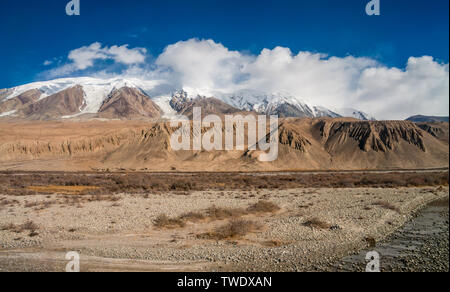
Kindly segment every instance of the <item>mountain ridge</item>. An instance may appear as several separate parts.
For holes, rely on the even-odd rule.
[[[166,122],[122,121],[118,120],[105,122],[91,121],[41,121],[37,122],[27,121],[0,123],[0,170],[49,170],[82,171],[100,169],[117,170],[121,169],[151,171],[171,171],[175,168],[181,171],[263,171],[304,170],[401,169],[438,168],[448,167],[449,156],[448,143],[421,129],[417,124],[406,121],[362,121],[340,118],[289,118],[280,120],[279,133],[279,150],[278,159],[273,162],[260,162],[258,158],[261,151],[257,150],[210,151],[175,151],[170,148],[170,136],[176,129]]]
[[[128,115],[124,114],[106,115],[100,112],[102,106],[112,93],[123,88],[132,88],[139,91],[153,101],[158,100],[164,104],[159,104],[160,115],[153,113],[150,117],[159,117],[168,115],[167,109],[173,110],[178,114],[182,114],[194,104],[206,106],[205,102],[212,106],[211,113],[224,114],[237,111],[258,113],[268,115],[277,115],[281,118],[286,117],[301,117],[305,118],[328,117],[351,117],[366,120],[374,119],[363,112],[353,109],[331,110],[323,106],[311,106],[300,99],[285,92],[277,93],[267,93],[247,90],[236,93],[198,94],[196,89],[188,89],[188,90],[172,88],[153,80],[132,79],[119,78],[103,79],[87,77],[67,78],[31,83],[0,91],[0,118],[60,119],[101,117],[106,118],[110,117],[128,119],[137,117],[133,114]],[[58,99],[53,96],[77,86],[84,92],[82,110],[75,114],[72,108],[64,110],[60,109],[60,116],[54,113],[38,117],[38,113],[31,109],[31,117],[19,113],[22,109],[21,105],[6,106],[6,104],[13,104],[12,100],[16,99],[27,92],[34,91],[39,97],[34,102],[42,105],[42,100],[51,99]],[[184,100],[173,102],[174,97],[184,93]],[[126,96],[118,99],[127,100]],[[135,109],[129,113],[139,111]]]
[[[430,116],[418,115],[414,115],[416,116],[412,116],[406,119],[408,121],[417,122],[415,123],[426,122],[449,122],[449,117],[447,116],[448,117],[439,116],[441,117],[435,116]]]

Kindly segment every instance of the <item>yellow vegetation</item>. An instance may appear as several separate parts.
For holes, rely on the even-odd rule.
[[[78,194],[84,191],[97,189],[100,187],[92,186],[61,186],[49,185],[47,186],[28,186],[27,189],[38,192],[43,193],[49,193],[72,194]]]

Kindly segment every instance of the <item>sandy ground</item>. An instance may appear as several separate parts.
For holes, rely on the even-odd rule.
[[[0,230],[0,271],[64,271],[67,263],[65,256],[68,251],[78,251],[81,256],[81,271],[315,271],[347,255],[367,247],[371,240],[380,241],[410,220],[412,213],[430,202],[448,196],[449,187],[429,188],[395,188],[310,189],[210,192],[194,192],[188,195],[168,194],[117,195],[121,200],[69,203],[60,196],[10,196],[0,195],[0,200],[7,202],[0,207],[0,227],[11,223],[19,225],[31,220],[39,228],[34,231]],[[275,213],[251,214],[243,218],[260,223],[263,228],[239,238],[223,240],[199,239],[197,235],[213,231],[216,227],[226,224],[228,220],[188,222],[184,228],[159,229],[153,226],[154,219],[161,213],[173,217],[192,211],[202,211],[214,205],[227,208],[246,208],[260,200],[267,200],[275,203],[282,208]],[[318,229],[303,225],[312,218],[317,218],[329,224],[332,228]],[[380,207],[379,202],[389,203],[392,208]]]

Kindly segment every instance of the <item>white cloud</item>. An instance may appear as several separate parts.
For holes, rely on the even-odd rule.
[[[324,105],[330,107],[339,107],[349,103],[354,98],[355,92],[355,81],[364,69],[373,66],[378,66],[375,61],[365,58],[359,58],[349,57],[341,58],[331,57],[321,54],[306,52],[299,52],[296,56],[287,48],[278,47],[272,50],[264,49],[254,62],[250,64],[245,68],[245,72],[249,74],[250,78],[245,86],[252,88],[256,88],[271,92],[283,91],[287,91],[301,98],[310,103],[317,105]]]
[[[145,62],[146,55],[147,51],[145,48],[140,48],[128,49],[128,45],[123,45],[125,46],[112,46],[112,47],[108,49],[110,50],[106,49],[109,54],[116,62],[125,64],[129,65],[134,64],[140,64]]]
[[[252,59],[238,52],[229,50],[221,44],[216,43],[211,40],[201,40],[192,39],[187,41],[181,42],[168,46],[161,55],[157,58],[156,63],[160,70],[167,69],[174,73],[170,77],[181,86],[200,89],[209,89],[213,90],[224,89],[232,89],[243,75],[242,68]]]
[[[448,115],[449,93],[449,65],[439,63],[431,57],[410,58],[405,69],[387,67],[370,58],[348,56],[343,58],[308,52],[293,54],[289,48],[277,47],[273,49],[264,49],[258,56],[249,56],[236,51],[231,51],[222,45],[210,40],[200,40],[193,39],[168,46],[158,58],[156,64],[170,71],[171,82],[176,82],[178,87],[192,88],[205,92],[230,92],[247,89],[271,93],[278,92],[288,92],[313,105],[321,105],[332,108],[356,108],[369,113],[380,119],[396,119],[405,118],[415,114],[440,115]]]
[[[316,53],[306,52],[293,53],[289,48],[277,47],[273,49],[263,49],[259,55],[250,55],[230,50],[221,44],[210,40],[191,39],[170,45],[152,63],[146,63],[146,50],[142,48],[129,49],[127,45],[121,46],[104,47],[99,43],[73,50],[68,57],[71,62],[61,67],[52,70],[53,77],[70,74],[76,71],[93,67],[96,60],[110,60],[127,66],[119,75],[162,80],[174,88],[192,88],[203,94],[230,93],[244,89],[261,91],[269,93],[280,92],[289,92],[313,105],[320,105],[332,108],[353,107],[369,113],[380,119],[401,119],[416,114],[439,115],[448,115],[449,96],[449,65],[440,63],[428,56],[409,59],[405,68],[388,67],[370,58],[348,56],[344,57],[334,57]],[[112,74],[101,71],[102,76]]]
[[[95,60],[102,60],[111,59],[118,63],[122,63],[127,65],[144,63],[145,61],[147,50],[144,48],[137,48],[129,49],[128,45],[107,47],[108,46],[103,47],[100,43],[96,42],[87,47],[83,47],[74,50],[70,52],[68,57],[74,64],[77,69],[82,70],[93,66]]]
[[[94,61],[100,59],[104,60],[109,58],[106,53],[102,48],[100,43],[96,42],[89,46],[85,46],[71,51],[68,56],[68,59],[72,61],[74,66],[72,67],[80,70],[84,70],[94,65]]]
[[[110,47],[106,46],[102,47],[102,43],[96,42],[88,46],[84,46],[80,48],[70,51],[67,58],[71,62],[46,72],[47,77],[52,78],[60,76],[67,76],[74,72],[85,70],[94,66],[95,62],[99,60],[112,60],[117,63],[129,65],[141,64],[145,62],[147,51],[145,48],[135,48],[129,49],[128,45],[118,46],[115,45]]]
[[[53,64],[53,62],[49,60],[45,60],[47,61],[44,61],[43,65],[45,66],[49,66],[49,65]]]
[[[428,56],[417,58],[410,57],[405,70],[383,67],[365,69],[358,80],[357,99],[356,101],[359,106],[377,114],[382,117],[390,119],[403,118],[416,114],[435,115],[448,115],[449,101],[449,64],[441,64],[433,60],[433,58]]]

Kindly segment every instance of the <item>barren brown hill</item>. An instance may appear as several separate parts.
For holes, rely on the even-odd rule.
[[[0,114],[2,113],[16,110],[16,111],[21,109],[30,104],[37,101],[42,93],[38,90],[34,89],[25,92],[13,98],[5,100],[4,101],[0,103]],[[1,92],[0,95],[0,101],[2,100],[1,97]]]
[[[444,142],[449,143],[449,123],[445,122],[435,122],[431,123],[418,123],[417,125],[423,130],[427,132],[433,136]]]
[[[115,119],[151,118],[159,118],[162,113],[161,109],[146,95],[139,90],[135,88],[124,87],[112,92],[101,106],[98,116],[102,118]]]
[[[367,168],[371,168],[375,165],[379,168],[383,168],[398,167],[403,168],[426,167],[433,165],[448,165],[448,144],[443,143],[422,130],[414,123],[402,121],[374,121],[370,122],[366,121],[357,121],[359,122],[331,120],[319,122],[321,137],[325,149],[332,157],[332,166],[337,167],[340,165],[350,165],[354,167],[363,169]]]
[[[75,86],[59,92],[39,101],[30,104],[22,109],[18,112],[19,116],[25,118],[33,120],[48,120],[76,114],[82,110],[84,105],[84,92],[81,86]]]
[[[169,123],[154,123],[139,121],[131,121],[43,122],[34,123],[26,122],[0,122],[0,170],[59,170],[63,171],[86,170],[104,170],[183,171],[265,171],[288,170],[321,170],[382,169],[401,168],[405,169],[443,167],[448,167],[449,156],[448,143],[438,139],[411,122],[379,122],[359,121],[351,119],[303,119],[289,118],[280,121],[279,136],[279,157],[275,162],[264,163],[257,160],[260,151],[172,151],[170,144],[170,136],[177,129],[169,127]]]

